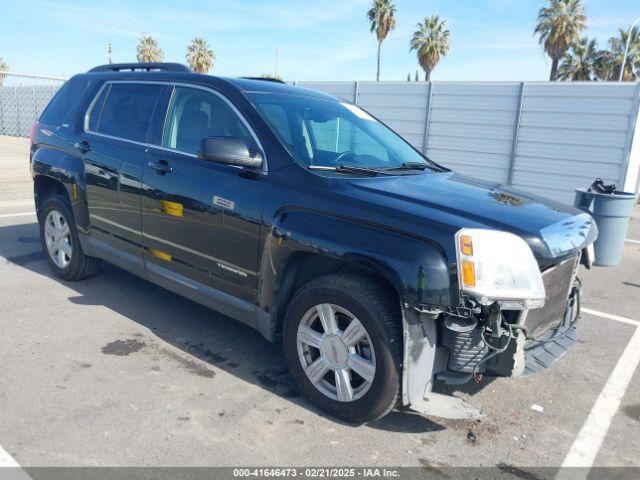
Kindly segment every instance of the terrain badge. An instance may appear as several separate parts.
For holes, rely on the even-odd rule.
[[[213,197],[213,204],[226,209],[230,210],[234,210],[235,206],[235,202],[218,196],[217,195]]]

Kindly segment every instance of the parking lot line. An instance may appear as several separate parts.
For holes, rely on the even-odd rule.
[[[5,451],[1,445],[0,446],[0,467],[19,467],[19,464],[14,460],[12,456]]]
[[[581,311],[588,314],[598,316],[609,319],[636,326],[640,326],[640,321],[635,320],[623,317],[594,310],[582,307]]]
[[[14,217],[27,216],[34,215],[37,213],[34,211],[30,212],[15,213],[7,214],[0,214],[0,218],[7,218]]]
[[[626,242],[636,244],[640,244],[640,240],[626,239],[625,240]]]
[[[596,401],[564,460],[562,467],[580,467],[584,470],[560,470],[555,479],[567,479],[586,478],[599,452],[608,430],[619,407],[627,388],[640,361],[640,328],[636,327],[635,331]]]
[[[32,480],[31,478],[22,468],[9,453],[6,452],[0,444],[0,478],[4,478],[14,480]],[[11,469],[7,476],[3,476],[2,471],[3,468],[9,468]]]

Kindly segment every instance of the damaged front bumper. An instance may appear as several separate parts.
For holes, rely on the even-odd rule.
[[[570,259],[542,273],[548,293],[544,308],[533,310],[507,310],[505,305],[495,304],[491,309],[461,317],[439,311],[420,310],[406,306],[404,312],[403,404],[423,414],[448,418],[471,418],[481,416],[479,411],[459,398],[432,392],[433,383],[437,379],[449,384],[464,384],[480,374],[517,377],[536,373],[551,366],[554,362],[563,357],[575,343],[577,338],[576,324],[580,315],[581,284],[576,274],[579,259]]]
[[[526,376],[548,368],[554,363],[565,355],[568,351],[576,342],[578,337],[577,324],[580,317],[581,295],[581,284],[578,278],[576,279],[570,296],[568,300],[564,316],[561,323],[550,328],[537,339],[533,340],[526,347],[524,352],[525,358],[525,369],[521,376]]]

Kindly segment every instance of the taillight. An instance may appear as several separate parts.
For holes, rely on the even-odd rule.
[[[39,121],[37,121],[33,124],[30,135],[30,139],[31,145],[33,145],[35,140],[35,137],[40,126],[40,125]]]

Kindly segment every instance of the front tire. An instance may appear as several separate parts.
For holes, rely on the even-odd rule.
[[[70,205],[67,199],[60,195],[54,195],[44,200],[41,208],[39,218],[41,243],[45,257],[55,275],[65,280],[80,280],[92,276],[99,270],[100,260],[94,257],[86,256],[82,250],[79,240]]]
[[[284,353],[288,366],[302,393],[314,404],[326,412],[348,422],[362,423],[382,417],[388,413],[397,405],[400,395],[402,346],[401,321],[398,302],[391,291],[378,283],[365,277],[343,274],[335,274],[316,279],[303,287],[295,294],[288,307],[283,330]]]

